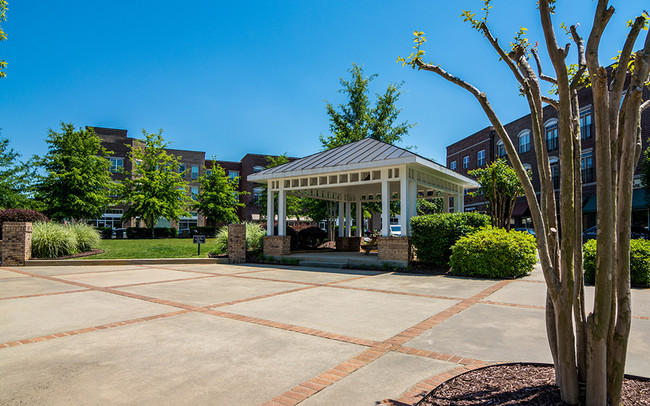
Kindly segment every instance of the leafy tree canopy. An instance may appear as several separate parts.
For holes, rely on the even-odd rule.
[[[402,139],[414,125],[407,122],[395,123],[401,110],[395,107],[401,93],[400,88],[401,84],[390,84],[383,95],[377,94],[377,101],[373,109],[369,96],[369,84],[378,74],[363,77],[363,67],[354,63],[350,70],[352,77],[350,81],[339,79],[342,87],[339,92],[347,95],[349,99],[346,105],[338,105],[338,110],[330,103],[326,102],[326,110],[330,118],[330,136],[325,136],[321,134],[320,139],[324,150],[333,148],[369,137],[391,144],[402,141]]]
[[[244,207],[245,205],[239,201],[239,197],[244,194],[248,194],[248,192],[240,192],[238,189],[239,177],[233,179],[228,176],[223,168],[215,162],[210,170],[204,170],[204,174],[199,178],[200,188],[199,193],[192,208],[215,222],[215,229],[219,223],[236,222],[238,221],[237,211],[239,207]],[[214,157],[212,161],[217,161]]]
[[[56,132],[50,129],[46,140],[50,151],[39,161],[46,173],[37,186],[37,197],[45,207],[45,212],[51,218],[56,220],[69,219],[78,220],[99,217],[112,202],[110,195],[113,185],[109,171],[108,151],[101,146],[100,140],[92,128],[75,130],[74,125],[70,123],[61,123],[61,133]]]
[[[8,9],[7,4],[8,4],[6,0],[0,0],[0,22],[6,21],[6,12]],[[0,60],[0,78],[7,76],[4,70],[8,64],[4,60]],[[1,26],[0,27],[0,42],[6,40],[6,35]]]
[[[29,181],[35,177],[33,166],[19,161],[20,154],[19,154],[9,147],[9,140],[0,138],[0,209],[15,208],[29,208],[35,205],[29,197],[32,188]]]
[[[493,226],[509,228],[510,224],[510,220],[517,198],[524,194],[523,187],[517,176],[515,170],[511,167],[502,159],[498,159],[484,168],[479,168],[468,172],[469,175],[475,177],[480,186],[478,192],[471,193],[474,195],[483,194],[489,203],[489,208]]]
[[[138,145],[130,147],[129,158],[132,164],[132,171],[127,173],[121,189],[121,200],[130,205],[123,215],[123,219],[140,217],[151,230],[153,235],[153,228],[159,218],[172,219],[176,220],[182,216],[188,215],[186,208],[190,202],[188,194],[188,186],[179,172],[179,158],[166,152],[165,149],[168,144],[164,142],[161,129],[158,133],[148,133],[143,129],[144,138]]]

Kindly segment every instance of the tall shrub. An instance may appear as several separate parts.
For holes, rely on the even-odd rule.
[[[74,230],[70,227],[63,226],[62,224],[51,222],[37,222],[33,224],[32,243],[32,257],[37,258],[54,258],[74,254],[78,252],[77,236]]]
[[[479,213],[444,213],[412,217],[411,222],[412,235],[411,240],[416,250],[417,257],[419,261],[443,266],[447,265],[451,252],[451,248],[456,241],[461,237],[466,235],[473,231],[486,227],[490,225],[490,217]]]
[[[502,228],[485,228],[472,233],[459,239],[452,248],[452,253],[450,258],[451,274],[462,276],[493,278],[506,278],[522,276],[530,273],[537,261],[536,252],[536,242],[534,237],[526,232],[508,231]]]
[[[77,250],[80,252],[85,252],[90,251],[99,247],[101,243],[101,237],[99,231],[93,227],[89,225],[82,223],[75,223],[67,226],[75,233],[77,244]]]
[[[650,286],[650,241],[642,239],[634,239],[630,241],[630,270],[631,284],[642,286]],[[584,246],[584,262],[585,282],[593,285],[595,281],[596,263],[596,248],[597,244],[596,240],[590,240]]]

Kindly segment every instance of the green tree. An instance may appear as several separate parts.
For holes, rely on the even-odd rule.
[[[650,146],[644,151],[641,170],[641,181],[644,188],[646,192],[646,200],[650,200]]]
[[[0,22],[6,21],[6,14],[8,2],[5,0],[0,0]],[[4,70],[7,65],[6,60],[0,60],[0,78],[7,76]],[[0,42],[6,40],[6,34],[0,25]]]
[[[437,198],[430,200],[421,198],[417,200],[417,215],[424,215],[442,213],[444,208],[443,203],[443,199]]]
[[[238,222],[237,209],[246,206],[238,200],[240,196],[249,192],[240,192],[238,189],[239,177],[233,179],[228,176],[223,168],[215,162],[210,171],[204,169],[204,174],[198,179],[200,186],[199,192],[195,202],[192,206],[192,208],[215,222],[215,232],[219,223],[234,222]],[[212,161],[217,161],[214,157]]]
[[[515,170],[511,167],[502,159],[497,159],[485,168],[481,168],[469,171],[469,175],[475,177],[480,186],[478,192],[474,192],[473,195],[483,194],[488,201],[488,206],[493,226],[510,229],[510,222],[516,201],[518,197],[524,194],[523,187],[517,176]]]
[[[287,216],[292,216],[299,220],[300,218],[305,216],[304,210],[301,198],[286,194],[286,212]],[[267,162],[266,169],[282,165],[289,162],[289,160],[285,153],[278,156],[267,156],[266,158]],[[268,185],[266,184],[262,186],[262,190],[260,194],[259,202],[261,206],[260,212],[261,216],[267,216],[268,189]],[[275,198],[274,212],[277,216],[278,210],[278,202]]]
[[[34,203],[29,196],[32,191],[32,186],[29,182],[35,175],[32,165],[18,161],[20,155],[9,146],[9,140],[0,138],[0,209],[13,208],[32,208]]]
[[[408,57],[397,60],[420,70],[432,72],[467,91],[475,97],[494,127],[523,186],[535,227],[538,252],[547,287],[546,316],[548,338],[562,400],[571,405],[581,404],[580,382],[585,383],[583,404],[593,405],[620,404],[632,314],[630,294],[630,250],[633,170],[641,154],[640,128],[642,111],[650,106],[643,98],[650,74],[650,34],[646,33],[641,50],[633,51],[637,38],[648,23],[649,15],[645,12],[628,23],[629,30],[616,65],[605,67],[599,62],[599,46],[605,29],[615,11],[608,0],[598,0],[587,43],[578,33],[578,25],[562,25],[577,47],[577,64],[567,66],[568,45],[559,44],[553,22],[555,0],[539,0],[530,4],[538,9],[544,41],[554,74],[544,74],[538,51],[525,36],[526,28],[520,28],[509,50],[504,50],[487,25],[491,0],[484,0],[483,16],[479,18],[470,11],[464,11],[462,17],[487,40],[515,77],[530,107],[533,139],[540,180],[539,200],[511,139],[485,93],[472,84],[444,70],[438,64],[423,61],[425,34],[419,30],[414,33],[415,51]],[[594,306],[588,314],[584,297],[582,246],[582,190],[580,169],[581,147],[578,92],[585,84],[583,77],[586,72],[592,89],[594,118],[597,183],[598,229]],[[557,205],[546,145],[543,114],[544,103],[551,105],[558,113],[560,185]],[[551,97],[541,90],[542,79],[555,85],[555,95]],[[530,63],[531,54],[535,58],[536,70]],[[561,224],[562,237],[557,233]]]
[[[351,70],[352,78],[349,82],[341,77],[340,81],[342,88],[339,92],[347,95],[349,100],[346,105],[338,105],[340,112],[330,103],[326,102],[326,110],[330,118],[330,136],[319,135],[324,150],[344,145],[368,137],[391,144],[401,142],[403,138],[414,125],[407,122],[396,124],[395,122],[401,110],[395,107],[401,93],[399,84],[390,84],[383,95],[377,94],[377,102],[373,109],[370,104],[370,99],[368,95],[370,82],[378,75],[376,74],[367,77],[363,77],[363,67],[353,63]]]
[[[46,173],[36,186],[37,194],[37,199],[41,201],[45,208],[45,213],[52,219],[61,220],[66,219],[79,220],[99,217],[113,201],[110,196],[113,186],[109,170],[108,151],[101,146],[100,140],[92,128],[75,130],[74,125],[70,123],[61,123],[61,133],[56,132],[50,129],[46,140],[48,144],[48,153],[39,161]]]
[[[183,181],[183,174],[179,172],[179,159],[165,151],[167,145],[164,141],[161,130],[157,133],[150,134],[143,130],[144,140],[134,147],[130,147],[129,157],[133,168],[131,172],[126,172],[121,189],[121,200],[129,205],[123,215],[123,219],[141,218],[151,230],[151,236],[154,237],[154,227],[159,218],[164,218],[170,220],[178,220],[181,216],[188,215],[187,208],[190,201],[187,182]]]

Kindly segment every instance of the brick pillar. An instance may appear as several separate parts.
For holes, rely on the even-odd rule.
[[[32,228],[32,223],[28,222],[4,222],[3,227],[2,254],[2,266],[24,266],[27,260],[31,258]]]
[[[245,224],[228,224],[228,253],[229,263],[246,263],[246,229]]]
[[[404,261],[411,261],[412,259],[410,242],[408,237],[378,237],[378,259],[381,260]]]
[[[263,243],[263,249],[264,255],[270,256],[285,255],[290,255],[291,236],[265,236]]]

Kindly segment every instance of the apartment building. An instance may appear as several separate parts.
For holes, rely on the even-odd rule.
[[[245,205],[238,210],[238,216],[241,221],[259,221],[261,206],[259,200],[262,190],[260,185],[246,180],[247,175],[264,169],[268,163],[267,155],[257,154],[247,154],[239,161],[226,161],[206,159],[206,152],[176,149],[166,149],[167,152],[179,158],[180,164],[179,171],[185,172],[185,179],[188,183],[191,195],[198,194],[200,185],[198,179],[206,171],[210,171],[217,164],[221,166],[229,177],[235,178],[239,177],[239,190],[250,194],[240,196],[240,202]],[[132,164],[128,158],[129,151],[139,143],[137,138],[128,137],[127,130],[98,127],[92,127],[101,140],[101,145],[110,152],[110,170],[114,179],[119,182],[124,179],[124,172],[132,171]],[[100,227],[122,228],[137,226],[136,218],[123,222],[121,218],[124,211],[128,206],[124,204],[116,204],[105,211],[104,215],[100,218],[90,220],[89,222]],[[174,227],[180,230],[187,230],[193,226],[210,226],[215,225],[199,213],[190,211],[189,216],[176,220],[159,219],[156,226],[163,227]]]
[[[595,156],[595,134],[593,124],[592,99],[591,87],[579,91],[581,138],[581,166],[583,189],[583,224],[585,229],[596,225],[596,183],[595,168],[597,164]],[[464,175],[468,175],[468,171],[483,167],[500,158],[507,160],[505,149],[494,128],[489,126],[452,144],[447,147],[447,167]],[[519,154],[520,160],[532,173],[532,184],[538,192],[540,183],[532,136],[532,121],[529,114],[505,125],[508,134]],[[552,106],[546,106],[543,111],[546,146],[549,156],[554,186],[557,192],[560,176],[557,112]],[[633,225],[637,226],[650,227],[650,206],[646,200],[646,191],[642,188],[640,179],[641,163],[639,162],[635,170],[633,204]],[[525,197],[520,197],[516,203],[513,212],[513,226],[518,227],[532,227],[532,220]],[[472,196],[465,194],[465,211],[487,212],[487,202],[483,196]],[[647,149],[650,132],[650,108],[643,113],[641,122],[642,130],[643,150]],[[650,92],[645,88],[644,99],[650,98]]]

